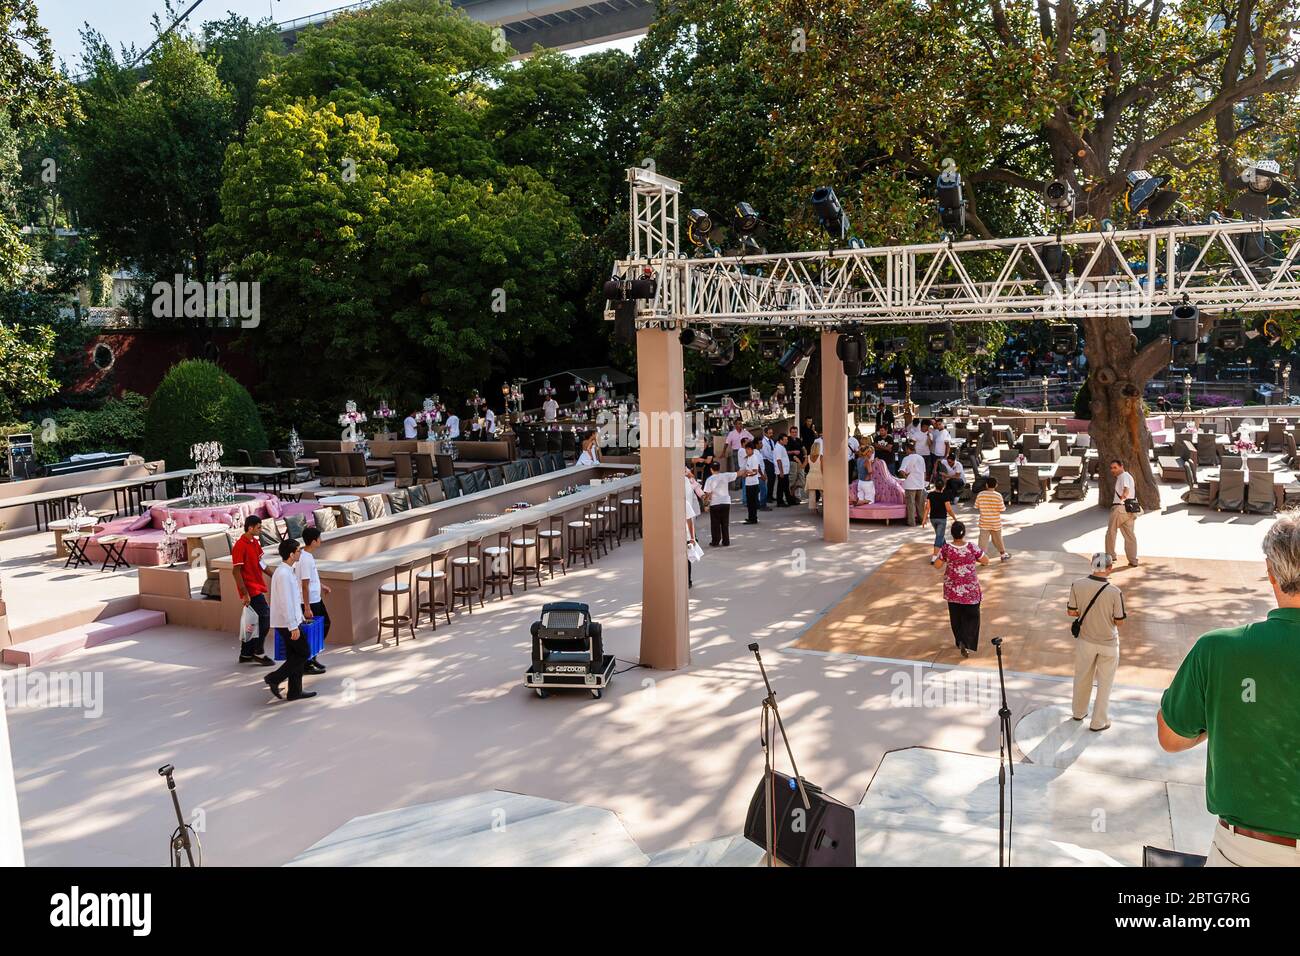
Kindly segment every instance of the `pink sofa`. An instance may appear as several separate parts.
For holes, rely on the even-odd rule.
[[[856,496],[855,484],[850,484],[850,502],[849,513],[850,519],[867,520],[883,520],[887,525],[894,519],[906,519],[906,506],[902,504],[887,504],[859,501]]]

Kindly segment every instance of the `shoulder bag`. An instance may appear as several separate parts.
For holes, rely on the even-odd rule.
[[[1071,623],[1071,629],[1073,637],[1077,639],[1080,634],[1083,621],[1089,611],[1100,595],[1110,584],[1105,582],[1102,587],[1098,589],[1080,616]]]

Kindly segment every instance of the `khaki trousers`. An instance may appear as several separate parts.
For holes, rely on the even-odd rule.
[[[1136,515],[1127,512],[1122,505],[1115,505],[1111,507],[1105,542],[1105,550],[1112,558],[1116,558],[1116,535],[1117,531],[1123,536],[1126,558],[1131,563],[1138,562],[1137,543],[1134,528]]]
[[[1216,824],[1213,840],[1204,866],[1211,867],[1240,867],[1257,866],[1280,867],[1300,867],[1300,849],[1262,841],[1235,833]]]
[[[925,493],[924,489],[909,490],[904,490],[906,511],[906,524],[919,526],[924,509]]]
[[[1081,720],[1088,712],[1088,705],[1095,677],[1097,690],[1090,727],[1095,730],[1102,730],[1109,724],[1108,711],[1109,699],[1118,663],[1118,647],[1097,644],[1078,638],[1076,644],[1072,708],[1072,717]]]
[[[999,555],[1007,553],[1003,543],[1001,530],[980,529],[978,540],[978,547],[987,554],[988,553],[988,546],[990,542],[995,546]]]

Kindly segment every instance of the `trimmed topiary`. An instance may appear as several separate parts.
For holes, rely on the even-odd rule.
[[[216,441],[223,445],[226,463],[235,463],[238,448],[254,452],[267,448],[266,435],[255,404],[247,390],[215,364],[204,360],[185,360],[173,366],[152,395],[145,417],[144,452],[148,459],[164,459],[169,470],[191,467],[190,447],[197,442]]]

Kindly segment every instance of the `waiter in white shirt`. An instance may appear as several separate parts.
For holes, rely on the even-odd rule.
[[[783,434],[775,445],[774,452],[776,475],[776,491],[775,500],[777,507],[787,507],[797,503],[793,500],[790,490],[790,459],[787,446],[788,436]]]
[[[485,429],[483,433],[483,440],[491,440],[494,438],[496,417],[494,411],[488,406],[485,417],[486,421]]]
[[[323,623],[323,640],[327,640],[331,624],[329,615],[323,600],[324,594],[330,593],[330,588],[321,584],[313,551],[318,550],[321,540],[321,533],[315,526],[307,526],[303,532],[303,543],[295,569],[303,591],[303,617],[309,621],[319,617]],[[313,656],[307,661],[305,669],[307,673],[318,674],[326,673],[327,668],[319,662],[317,657]]]
[[[909,525],[919,524],[923,513],[927,478],[927,468],[925,458],[916,452],[915,441],[909,440],[904,444],[905,456],[899,466],[898,474],[904,491],[906,510],[906,520]]]
[[[951,440],[951,436],[944,426],[941,419],[935,419],[929,435],[930,451],[937,461],[946,457]]]
[[[454,412],[447,415],[446,424],[449,438],[454,440],[460,438],[460,419]]]
[[[543,404],[544,420],[548,422],[553,422],[557,420],[559,406],[557,401],[552,397],[548,397]]]
[[[758,524],[759,496],[764,470],[764,464],[761,454],[753,448],[752,440],[746,439],[742,447],[740,474],[744,477],[744,489],[747,512],[746,524]]]
[[[316,697],[316,692],[303,692],[302,680],[309,653],[306,637],[301,633],[300,626],[303,622],[301,586],[294,567],[300,552],[298,542],[291,538],[280,542],[279,549],[281,563],[272,576],[270,591],[270,623],[278,638],[284,643],[286,660],[282,666],[264,678],[273,695],[281,699],[280,686],[287,678],[289,685],[288,701]]]
[[[1138,566],[1137,543],[1134,529],[1137,512],[1128,512],[1125,502],[1136,497],[1134,477],[1125,470],[1122,462],[1117,459],[1110,463],[1110,470],[1114,480],[1114,493],[1105,540],[1105,552],[1115,561],[1116,531],[1123,535],[1126,555],[1129,566]]]
[[[729,518],[731,503],[729,486],[737,477],[736,472],[723,472],[719,463],[715,461],[710,464],[710,474],[704,484],[704,504],[708,508],[710,517],[711,546],[729,546]]]
[[[418,424],[415,417],[415,412],[413,411],[404,419],[403,426],[405,439],[414,439],[418,437]]]
[[[760,449],[765,480],[760,490],[760,510],[768,510],[769,503],[775,499],[776,477],[775,429],[769,425],[764,431]]]

